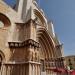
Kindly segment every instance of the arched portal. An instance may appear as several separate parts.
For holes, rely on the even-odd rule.
[[[37,36],[39,43],[41,47],[40,46],[41,50],[40,51],[45,55],[45,59],[47,56],[48,59],[54,57],[55,57],[55,48],[53,40],[49,34],[48,34],[47,30],[43,28],[39,28],[37,32]]]
[[[45,66],[46,66],[45,62],[47,61],[45,60],[50,60],[50,59],[55,57],[55,46],[54,42],[52,38],[49,34],[47,30],[43,28],[38,28],[37,33],[38,43],[39,41],[40,46],[39,53],[40,57],[40,61],[42,65],[40,66],[43,68],[42,71],[44,71],[44,65]]]

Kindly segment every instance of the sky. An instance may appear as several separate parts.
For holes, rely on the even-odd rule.
[[[3,0],[12,7],[15,5],[16,0]]]
[[[64,54],[65,56],[70,55],[75,55],[75,0],[38,0],[39,5],[43,10],[44,11],[46,16],[48,20],[52,20],[54,25],[55,31],[61,43],[63,43],[64,50]],[[6,2],[12,6],[15,4],[15,0],[5,0]]]

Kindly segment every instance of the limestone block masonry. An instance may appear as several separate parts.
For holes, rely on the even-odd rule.
[[[56,68],[64,68],[64,66],[62,56],[62,48],[60,43],[55,34],[53,26],[53,23],[51,22],[48,23],[48,22],[43,11],[43,10],[40,9],[36,1],[37,0],[19,0],[15,1],[17,2],[14,8],[12,8],[8,5],[2,0],[0,0],[0,75],[42,75],[40,74],[48,75],[52,74],[57,75],[59,75],[58,74],[52,71],[51,70],[51,69]],[[1,27],[1,22],[4,25],[2,26]]]

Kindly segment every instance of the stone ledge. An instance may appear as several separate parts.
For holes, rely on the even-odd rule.
[[[21,42],[8,42],[10,48],[20,48],[28,46],[32,46],[40,48],[39,47],[39,43],[31,39],[28,39],[28,40]]]
[[[35,64],[40,65],[42,63],[38,62],[30,61],[25,62],[27,61],[22,62],[12,61],[13,62],[9,61],[11,62],[6,62],[1,64],[8,65],[18,65],[29,64]]]

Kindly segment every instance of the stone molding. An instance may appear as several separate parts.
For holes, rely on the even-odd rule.
[[[10,65],[18,65],[22,64],[20,65],[27,64],[35,64],[40,65],[42,63],[38,62],[30,61],[25,62],[27,61],[21,62],[15,62],[9,61],[11,62],[6,62],[1,64]]]
[[[21,42],[8,42],[10,48],[20,48],[28,46],[33,46],[39,48],[39,43],[31,39],[28,39],[28,40]]]

